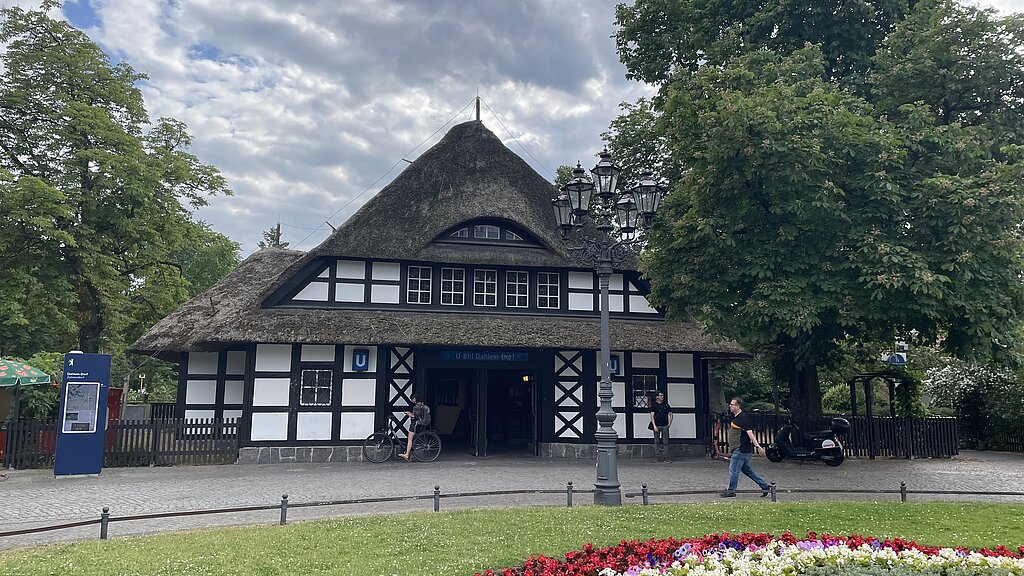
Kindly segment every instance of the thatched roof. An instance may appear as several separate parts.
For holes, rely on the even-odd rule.
[[[270,295],[323,259],[344,258],[396,259],[459,264],[495,264],[584,268],[569,256],[555,225],[550,203],[557,190],[500,142],[480,121],[472,121],[454,126],[439,143],[423,154],[322,243],[308,253],[269,247],[253,254],[222,280],[156,324],[130,347],[132,351],[173,359],[186,350],[219,350],[233,343],[271,342],[384,344],[473,347],[599,349],[599,320],[595,317],[549,317],[533,315],[352,310],[332,308],[264,308]],[[734,343],[712,341],[694,324],[669,323],[655,317],[639,320],[614,319],[611,329],[612,347],[621,350],[706,352],[713,355],[746,356],[746,352]],[[482,218],[509,222],[531,234],[542,246],[537,248],[466,246],[433,242],[440,234],[457,225]]]
[[[396,344],[426,346],[517,348],[599,349],[599,318],[553,317],[522,315],[492,315],[461,313],[410,313],[406,311],[372,311],[331,309],[261,308],[260,303],[279,281],[281,275],[303,256],[301,252],[268,247],[255,253],[214,286],[182,306],[157,324],[131,346],[131,351],[173,360],[183,351],[223,349],[231,344],[244,342],[329,344],[334,343],[354,343],[370,345]],[[611,345],[616,350],[673,351],[702,352],[717,356],[746,357],[746,352],[735,343],[716,341],[706,336],[695,324],[658,321],[616,319],[611,323]]]

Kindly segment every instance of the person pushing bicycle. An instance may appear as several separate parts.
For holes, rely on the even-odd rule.
[[[428,406],[418,400],[417,396],[414,394],[410,396],[413,405],[412,410],[405,413],[412,419],[408,435],[406,452],[399,454],[400,458],[410,461],[413,443],[415,435],[427,429],[431,421],[430,410]]]

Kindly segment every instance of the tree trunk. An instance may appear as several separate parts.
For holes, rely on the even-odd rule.
[[[777,342],[779,348],[774,364],[775,381],[788,385],[789,393],[789,408],[794,419],[803,424],[822,417],[822,397],[816,364],[800,354],[800,349],[807,347],[806,334],[796,338],[782,337]]]

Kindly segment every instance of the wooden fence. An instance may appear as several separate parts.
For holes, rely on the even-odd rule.
[[[873,458],[953,457],[959,453],[959,441],[955,417],[926,417],[922,418],[900,417],[875,417],[838,415],[850,421],[851,428],[850,433],[841,439],[846,457]],[[780,413],[750,412],[754,422],[756,438],[764,445],[771,443],[777,430],[789,420],[790,414]],[[718,445],[719,452],[728,453],[727,438],[727,428],[721,414],[710,422],[710,436]],[[801,430],[805,432],[828,429],[834,414],[800,426]]]
[[[153,419],[140,421],[120,420],[111,421],[105,433],[104,446],[104,467],[215,464],[235,463],[238,455],[237,422],[233,419],[226,420],[202,419]],[[5,448],[2,460],[4,468],[53,468],[56,443],[57,421],[16,421],[7,423]]]

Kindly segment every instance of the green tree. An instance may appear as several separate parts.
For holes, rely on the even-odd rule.
[[[268,230],[263,232],[263,240],[258,243],[259,248],[274,247],[286,248],[289,244],[288,242],[282,242],[282,234],[280,221],[275,226]]]
[[[0,9],[0,43],[5,44],[0,97],[0,204],[7,207],[32,196],[33,201],[15,218],[0,216],[0,235],[6,267],[13,264],[23,272],[2,288],[5,294],[35,294],[2,307],[4,336],[16,350],[62,349],[70,339],[88,353],[123,343],[126,331],[144,310],[153,318],[166,314],[188,296],[188,283],[172,258],[184,250],[196,228],[183,203],[194,209],[205,204],[208,194],[231,194],[219,172],[187,151],[191,142],[183,123],[165,117],[150,126],[137,82],[145,78],[125,63],[112,65],[100,48],[81,32],[45,14],[60,2],[45,0],[38,11],[15,7]],[[19,328],[45,320],[52,328],[22,332]]]
[[[887,341],[916,327],[928,340],[966,357],[1013,350],[1020,311],[1021,241],[1018,230],[1022,215],[1018,136],[1021,124],[1019,20],[945,1],[873,4],[878,10],[843,34],[841,28],[812,17],[802,26],[783,26],[819,9],[799,3],[702,6],[641,0],[633,6],[618,8],[620,56],[633,77],[657,83],[662,89],[652,103],[656,126],[680,171],[644,263],[655,284],[654,299],[674,315],[695,317],[716,331],[773,356],[776,379],[790,385],[790,409],[807,417],[821,412],[819,367],[837,367],[843,340]],[[644,139],[644,124],[621,118],[619,139]],[[667,25],[670,20],[698,30],[695,36]],[[864,3],[847,3],[843,9],[865,9]]]

